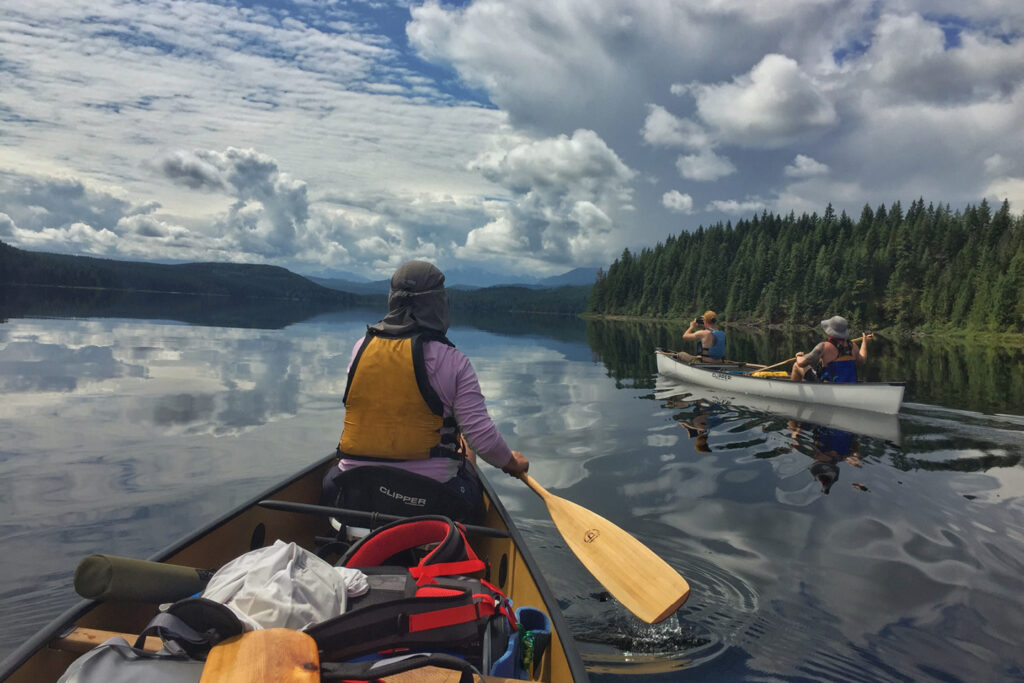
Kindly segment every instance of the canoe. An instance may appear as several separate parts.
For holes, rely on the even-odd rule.
[[[313,549],[318,536],[333,536],[328,515],[308,514],[318,501],[323,475],[336,461],[333,454],[308,467],[203,528],[150,557],[150,561],[195,568],[216,568],[251,550],[273,544],[275,540],[293,541],[304,548]],[[489,562],[485,578],[499,588],[517,606],[533,606],[547,614],[551,623],[551,642],[536,669],[538,680],[556,683],[587,680],[587,674],[558,603],[524,541],[485,476],[481,478],[485,494],[486,516],[480,528],[471,528],[466,536],[479,557]],[[123,635],[130,643],[158,611],[157,603],[84,600],[58,617],[0,663],[0,680],[12,683],[44,683],[57,680],[76,658],[114,635]],[[436,669],[437,680],[445,680],[450,671]],[[431,680],[418,671],[415,680]],[[488,675],[487,680],[506,680]]]
[[[747,394],[795,402],[861,410],[870,412],[894,415],[898,413],[903,399],[905,387],[903,383],[875,383],[871,382],[835,383],[793,382],[786,378],[770,378],[754,377],[749,374],[761,366],[748,366],[741,363],[688,363],[663,350],[656,350],[658,373],[689,383],[735,394]]]
[[[693,384],[660,374],[656,379],[654,398],[667,401],[682,397],[689,401],[701,401],[716,406],[724,406],[827,427],[890,442],[897,445],[901,444],[901,430],[899,416],[851,408],[825,405],[760,396],[733,391],[730,386],[708,387]]]

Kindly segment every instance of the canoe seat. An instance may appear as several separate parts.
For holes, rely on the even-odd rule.
[[[427,477],[396,468],[383,466],[362,466],[331,475],[329,483],[325,481],[325,495],[328,504],[341,508],[401,516],[442,515],[455,521],[474,522],[470,505],[462,498],[456,495],[443,484]]]

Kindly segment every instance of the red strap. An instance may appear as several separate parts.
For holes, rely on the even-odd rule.
[[[418,597],[446,597],[461,596],[465,594],[463,591],[452,589],[443,588],[435,585],[436,586],[428,586],[417,589],[415,596]]]
[[[420,565],[409,569],[410,574],[416,579],[443,576],[466,574],[484,570],[486,566],[483,561],[474,558],[457,562],[442,563],[426,565]]]
[[[448,536],[450,525],[442,520],[419,520],[414,523],[402,524],[375,533],[367,538],[346,563],[349,566],[378,566],[388,558],[399,552],[426,543],[442,541]]]
[[[480,615],[475,603],[418,614],[409,614],[409,631],[410,633],[477,621]]]

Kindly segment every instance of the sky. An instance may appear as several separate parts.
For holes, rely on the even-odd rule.
[[[269,263],[305,274],[386,278],[405,260],[426,259],[440,266],[543,277],[582,267],[608,266],[626,247],[634,251],[695,228],[769,212],[823,213],[828,204],[857,218],[863,207],[922,199],[959,208],[988,199],[1024,211],[1024,1],[1006,0],[480,0],[460,3],[308,0],[274,2],[5,0],[0,20],[0,240],[25,249],[134,260]]]

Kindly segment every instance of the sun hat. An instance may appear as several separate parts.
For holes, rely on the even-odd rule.
[[[820,324],[822,328],[828,337],[842,339],[849,339],[849,334],[848,323],[846,319],[840,316],[834,316],[826,320],[822,320]]]

